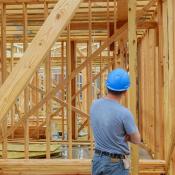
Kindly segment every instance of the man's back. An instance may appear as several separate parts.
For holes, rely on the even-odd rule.
[[[95,148],[102,151],[119,154],[129,154],[129,150],[128,145],[125,139],[126,134],[131,134],[137,132],[138,130],[134,122],[133,116],[132,115],[127,108],[124,107],[116,101],[111,99],[106,98],[102,98],[100,99],[95,101],[91,107],[90,115],[91,117],[91,125],[93,130],[95,141]]]

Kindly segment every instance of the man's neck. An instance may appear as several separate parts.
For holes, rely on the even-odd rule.
[[[122,95],[118,96],[116,96],[112,94],[108,93],[106,97],[106,98],[114,100],[118,102],[119,104],[121,101],[121,99]]]

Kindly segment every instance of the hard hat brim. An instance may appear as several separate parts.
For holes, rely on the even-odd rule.
[[[129,87],[122,89],[115,89],[108,86],[107,85],[107,89],[114,91],[119,91],[120,92],[125,91],[129,89]]]

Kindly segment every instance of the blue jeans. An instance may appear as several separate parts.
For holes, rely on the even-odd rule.
[[[92,162],[92,175],[129,175],[129,170],[124,168],[123,161],[121,160],[116,161],[118,162],[113,162],[110,157],[102,155],[94,154],[94,156]]]

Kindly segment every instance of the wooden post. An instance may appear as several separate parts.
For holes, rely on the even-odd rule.
[[[127,61],[126,57],[127,57],[125,52],[124,43],[125,45],[124,40],[123,38],[118,41],[118,46],[119,52],[117,56],[117,61],[115,61],[115,65],[118,67],[123,67],[121,68],[127,69],[126,64],[126,59]],[[127,97],[127,93],[125,96],[124,95],[121,101],[122,104],[126,106],[128,105]],[[117,49],[116,46],[115,49]],[[116,50],[115,52],[117,52]]]
[[[89,84],[87,90],[87,110],[89,114],[90,111],[90,107],[92,103],[92,61],[89,60],[87,66],[87,79]],[[92,32],[92,4],[91,0],[89,0],[89,33],[88,50],[88,55],[89,57],[92,53],[92,34],[91,36]],[[90,118],[88,118],[88,131],[89,137],[91,144],[90,151],[91,157],[93,154],[93,141],[92,130],[90,126]]]
[[[14,46],[12,42],[11,45],[11,60],[10,65],[11,69],[10,72],[12,72],[14,64]],[[15,121],[15,110],[14,106],[12,106],[11,113],[11,125],[13,128]],[[12,132],[12,136],[11,134],[12,139],[14,139],[14,132]]]
[[[37,109],[35,113],[36,119],[36,128],[37,126],[36,138],[39,139],[39,131],[40,133],[39,124],[39,116],[38,111]],[[36,70],[36,72],[33,79],[33,83],[36,88],[39,88],[39,80],[38,73]],[[33,101],[35,105],[38,104],[39,100],[39,96],[38,91],[35,90],[34,93],[34,101]]]
[[[116,23],[117,25],[117,2],[118,1],[114,0],[114,30],[113,28],[114,32],[115,33],[116,33],[117,27]],[[112,65],[112,69],[118,68],[117,67],[117,59],[116,61],[117,57],[117,49],[116,44],[117,44],[115,40],[114,43],[113,58],[114,56],[113,60],[114,58],[114,64]]]
[[[1,39],[2,37],[1,46],[1,56],[2,72],[2,82],[3,84],[7,77],[7,68],[6,53],[6,4],[2,3],[4,4],[0,4],[2,5],[1,14]]]
[[[86,88],[83,92],[82,90],[82,104],[83,110],[87,113],[88,113],[87,108],[87,102],[86,104],[87,100],[87,90]],[[82,79],[83,83],[82,81],[82,86],[85,86],[87,83],[88,82],[87,77],[87,67],[86,65],[84,69],[82,69],[81,73],[82,71]],[[87,58],[85,56],[81,61],[84,63],[86,60],[87,62]],[[87,52],[89,51],[87,50],[86,49],[86,54],[89,54]]]
[[[3,3],[2,5],[1,12],[1,39],[2,37],[1,46],[1,57],[2,73],[2,83],[4,83],[7,77],[7,70],[6,53],[6,4]],[[8,118],[4,119],[2,126],[3,141],[2,146],[2,156],[5,160],[7,157],[7,150],[8,140],[6,136],[5,138],[5,136],[7,132],[7,119]]]
[[[155,73],[154,69],[155,65],[155,44],[156,42],[155,37],[155,33],[154,29],[150,29],[148,34],[148,48],[147,46],[149,56],[148,56],[146,61],[148,68],[147,67],[148,73],[148,79],[146,80],[148,85],[147,89],[148,93],[147,98],[149,114],[148,116],[149,118],[148,133],[151,133],[148,135],[149,145],[149,146],[152,152],[152,156],[156,157],[155,156],[155,136],[155,129],[156,123],[154,117],[155,119],[155,95],[154,97],[155,91],[155,81],[154,77]],[[150,98],[149,96],[150,94]]]
[[[171,161],[172,159],[171,163],[171,167],[173,174],[175,171],[175,165],[174,167],[175,163],[175,134],[174,134],[173,135],[172,148],[171,152],[172,150],[171,159],[172,157]],[[175,56],[175,50],[174,52],[175,46],[175,30],[174,32],[175,28],[175,13],[173,9],[173,52],[174,58]],[[173,80],[172,79],[173,83],[172,86],[172,90],[174,95],[172,99],[171,98],[172,102],[171,100],[172,116],[174,116],[175,114],[175,110],[172,109],[174,109],[173,106],[175,99],[175,95],[173,89],[175,88],[175,84]],[[173,70],[172,78],[175,77],[175,72],[174,68],[175,62],[175,58],[173,60],[173,66],[172,64],[170,69],[171,71]],[[175,125],[173,121],[172,123],[172,132],[174,133],[174,131]],[[172,1],[172,7],[174,10],[175,6],[175,1]]]
[[[11,54],[10,67],[10,72],[12,72],[14,64],[14,45],[15,44],[11,43]]]
[[[71,51],[71,72],[73,72],[76,68],[76,45],[75,41],[71,41],[70,45],[71,43],[70,49],[71,49],[70,53]],[[77,139],[77,122],[76,115],[74,111],[72,111],[72,139],[75,139],[73,140]],[[75,78],[71,80],[71,96],[73,96],[76,92],[76,78]],[[72,100],[72,106],[75,106],[76,108],[76,99]]]
[[[50,117],[51,109],[51,100],[48,100],[46,103],[46,146],[47,144],[46,149],[46,158],[49,159],[50,159],[50,147],[51,141],[50,143],[51,137],[51,121]],[[52,81],[51,78],[51,64],[50,51],[47,55],[47,56],[45,64],[45,82],[46,90],[46,94],[50,92],[52,83],[50,82]],[[44,15],[46,19],[48,15],[48,3],[44,2]]]
[[[173,32],[173,56],[170,61],[171,61],[170,64],[170,69],[171,75],[170,84],[171,84],[170,86],[171,90],[170,94],[172,93],[170,105],[171,109],[172,123],[172,143],[171,145],[172,149],[170,150],[171,158],[171,162],[170,169],[171,167],[173,174],[175,171],[175,165],[174,167],[175,163],[175,136],[174,131],[175,125],[173,121],[173,116],[175,115],[175,111],[173,106],[175,99],[175,94],[173,89],[175,88],[175,82],[173,80],[175,76],[175,72],[174,68],[175,62],[175,50],[174,52],[175,46],[175,14],[174,10],[172,10],[173,14],[173,15],[172,19],[170,18],[171,21],[173,19],[172,23],[173,27],[172,26]],[[174,9],[175,7],[175,3],[173,0],[172,2],[172,9]]]
[[[143,68],[144,72],[144,88],[145,86],[144,91],[144,101],[145,99],[143,108],[144,110],[144,117],[146,117],[146,111],[150,110],[147,108],[149,108],[148,105],[148,97],[147,99],[148,93],[148,86],[147,88],[148,84],[147,82],[148,78],[148,64],[147,66],[146,62],[147,64],[146,59],[149,55],[148,52],[148,32],[147,34],[146,32],[147,36],[145,36],[145,45],[144,49],[146,50],[144,53],[144,70]],[[148,122],[149,124],[149,118],[151,117],[147,116],[148,120],[145,120],[144,118],[145,126],[144,130],[145,134],[145,145],[148,146],[149,135],[148,130],[149,132],[149,127]]]
[[[0,72],[0,85],[1,87],[3,83],[2,80],[2,58],[1,58],[3,54],[2,52],[3,50],[2,44],[2,40],[1,39],[0,46],[0,67],[1,71]],[[0,33],[2,34],[2,32]],[[2,37],[2,35],[0,36]],[[1,6],[2,8],[2,5]],[[2,31],[2,30],[1,29],[1,31]]]
[[[2,148],[2,157],[3,159],[7,159],[8,153],[7,147],[8,145],[8,138],[6,137],[7,131],[7,126],[8,124],[7,119],[4,119],[2,125],[2,133],[3,137]]]
[[[72,104],[71,106],[72,102],[71,95],[72,94],[71,87],[71,79],[68,83],[67,90],[67,104],[68,104],[67,108],[67,112],[68,126],[68,143],[69,143],[68,147],[69,151],[68,150],[69,159],[72,159]],[[71,73],[71,49],[70,32],[70,25],[68,25],[67,30],[67,51],[66,49],[67,55],[66,65],[67,67],[67,77],[70,77]]]
[[[25,159],[29,159],[29,120],[27,116],[25,118],[24,130],[25,144],[24,142],[25,152]],[[28,23],[27,19],[28,21],[27,14],[27,5],[25,2],[23,5],[24,22],[24,44],[23,42],[24,47],[23,47],[25,52],[26,48],[27,50],[27,31]],[[24,108],[25,114],[26,116],[29,111],[29,103],[30,97],[28,85],[24,91]]]
[[[158,52],[155,62],[155,114],[156,122],[155,120],[156,125],[155,138],[156,138],[155,145],[156,150],[155,153],[155,158],[160,159],[164,159],[164,117],[164,110],[167,106],[166,104],[164,105],[163,105],[164,98],[163,97],[163,55],[163,47],[163,17],[162,1],[159,0],[158,3],[158,9],[157,7],[158,15],[158,38],[157,42]],[[167,70],[166,67],[167,63],[165,62],[164,61],[165,71]],[[163,110],[163,106],[164,106],[166,107]],[[168,100],[164,102],[167,103],[168,101]],[[160,138],[162,139],[157,139]]]
[[[137,116],[137,75],[137,46],[136,27],[136,0],[128,0],[128,32],[129,42],[129,70],[131,78],[131,87],[129,93],[129,97],[130,103],[129,107],[135,118],[136,123],[138,123]],[[131,156],[132,164],[132,175],[138,175],[139,170],[138,167],[139,159],[138,150],[138,146],[134,145],[132,145],[131,148],[131,152],[132,158]]]
[[[125,52],[124,47],[124,40],[123,39],[119,40],[118,44],[119,42],[118,46],[119,44],[118,48],[119,46],[119,59],[118,57],[119,61],[120,62],[117,62],[119,66],[124,68],[125,69],[126,69],[125,64],[126,60],[126,56],[124,52]]]
[[[138,40],[137,46],[138,54],[137,52],[138,60],[137,58],[138,62],[137,65],[138,63],[138,97],[139,95],[138,99],[141,101],[138,104],[138,111],[139,121],[138,126],[140,133],[141,138],[143,138],[143,122],[142,109],[143,97],[142,99],[143,94],[142,81],[142,70],[143,72],[142,63],[143,65],[142,61],[143,63],[142,54],[142,42],[143,42],[142,40]]]
[[[144,73],[145,65],[144,67],[145,63],[144,54],[146,52],[142,52],[143,49],[144,51],[144,47],[145,41],[144,43],[145,38],[143,38],[141,43],[140,50],[141,48],[141,59],[137,59],[141,62],[139,62],[140,64],[139,63],[140,67],[140,77],[139,75],[140,79],[140,114],[141,118],[140,116],[140,121],[142,125],[142,126],[140,129],[139,127],[141,135],[143,140],[144,140],[145,136],[145,131],[144,127],[145,127],[144,121],[145,117],[144,116],[144,112],[143,107],[146,105],[144,104],[145,98],[145,92],[144,94],[145,90],[144,92],[145,85],[144,80]]]
[[[168,1],[165,1],[162,5],[162,3],[160,0],[158,3],[158,17],[161,18],[163,17],[163,23],[162,28],[159,28],[160,31],[163,32],[163,43],[162,42],[160,43],[162,47],[163,51],[163,61],[164,71],[163,78],[164,83],[163,92],[163,97],[164,115],[164,120],[166,129],[164,131],[164,137],[165,159],[167,163],[167,171],[168,171],[171,160],[169,149],[170,149],[170,140],[172,139],[170,135],[171,135],[171,131],[170,126],[171,126],[170,121],[169,106],[170,106],[169,103],[170,102],[169,97],[169,64],[170,66],[169,59],[169,43],[168,30],[169,26],[168,25],[168,9],[169,11],[168,5]],[[161,50],[158,52],[161,53]],[[160,21],[159,24],[160,26]],[[162,30],[163,28],[163,31]]]
[[[175,27],[175,23],[174,25],[175,18],[174,9],[175,5],[174,1],[170,0],[167,0],[167,24],[168,28],[167,32],[168,50],[168,57],[167,59],[168,63],[169,63],[166,71],[168,71],[168,89],[169,101],[167,112],[165,117],[166,127],[166,136],[165,134],[166,140],[166,157],[165,159],[167,163],[167,170],[168,168],[169,172],[172,172],[174,168],[174,155],[173,153],[175,149],[175,134],[174,130],[175,126],[174,120],[175,110],[174,106],[175,98],[175,91],[174,93],[175,83],[174,81],[175,73],[174,67],[175,63],[175,50],[174,52],[175,44],[175,31],[174,33]],[[167,77],[163,77],[166,79]],[[174,175],[174,171],[173,174],[171,175]],[[166,101],[166,96],[165,99]]]
[[[159,28],[159,32],[164,26],[163,34],[164,44],[163,46],[161,41],[160,45],[164,48],[163,52],[164,60],[163,58],[164,64],[164,86],[163,90],[164,110],[164,114],[165,120],[164,118],[165,126],[168,128],[164,130],[165,138],[164,136],[165,153],[165,159],[168,165],[168,159],[170,158],[168,154],[168,152],[170,145],[170,141],[171,137],[169,137],[170,131],[169,114],[169,49],[168,44],[169,46],[168,29],[168,10],[170,9],[166,7],[168,7],[168,3],[166,0],[163,4],[163,7],[161,1],[159,1],[158,4],[158,10],[159,24],[160,26],[160,20],[163,16],[163,23],[162,28]],[[159,54],[161,53],[161,50],[160,49]]]
[[[106,96],[105,95],[105,83],[104,70],[102,75],[101,73],[100,75],[100,97]],[[105,61],[103,57],[102,56],[102,52],[100,52],[100,72],[102,72],[102,71],[104,68]],[[102,44],[101,45],[101,40],[100,43],[100,48]]]
[[[109,37],[113,35],[111,34],[110,36],[110,24],[109,19],[110,21],[110,17],[109,14],[110,16],[109,5],[109,0],[107,0],[107,36],[109,39]],[[108,52],[107,50],[108,56],[107,61],[108,59],[108,65],[110,65],[111,60],[110,55],[111,46],[114,44],[112,43],[113,44],[108,46]],[[109,73],[112,69],[112,66],[109,66],[108,70]]]
[[[46,155],[47,159],[50,159],[50,147],[51,141],[50,143],[51,137],[51,121],[50,117],[51,109],[51,100],[48,100],[46,103],[46,140],[47,146]],[[46,94],[50,92],[51,88],[51,65],[50,54],[49,54],[46,60],[45,67],[46,83],[45,81],[46,85]]]
[[[61,45],[61,80],[63,83],[64,79],[64,43],[62,40]],[[64,133],[65,128],[64,125],[64,106],[62,109],[62,140],[64,140],[64,136],[65,132]],[[62,94],[62,99],[64,102],[64,89],[63,87]]]

